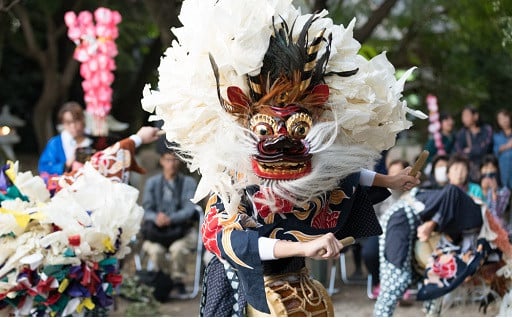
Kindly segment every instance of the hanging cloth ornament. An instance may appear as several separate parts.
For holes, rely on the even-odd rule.
[[[116,68],[114,57],[118,54],[115,40],[118,36],[118,30],[117,26],[121,21],[121,14],[117,11],[113,11],[107,8],[101,7],[94,11],[94,15],[88,11],[82,11],[77,15],[71,11],[66,12],[64,19],[68,29],[67,35],[76,45],[74,53],[74,58],[80,62],[80,73],[83,78],[82,85],[84,92],[84,99],[86,106],[86,111],[93,115],[94,120],[91,134],[99,136],[104,136],[108,134],[108,128],[106,122],[106,118],[111,109],[112,95],[112,90],[111,85],[114,80],[114,76],[113,72]]]
[[[442,143],[441,125],[439,117],[439,113],[438,108],[437,99],[436,95],[428,94],[426,99],[429,112],[429,119],[430,123],[428,129],[433,136],[438,155],[446,155],[446,150],[445,152],[443,141]]]

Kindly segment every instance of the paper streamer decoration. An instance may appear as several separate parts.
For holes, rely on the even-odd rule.
[[[94,15],[88,11],[82,11],[77,15],[71,11],[66,12],[64,18],[66,24],[68,28],[68,37],[76,44],[76,48],[74,52],[74,58],[80,62],[80,73],[83,78],[82,85],[84,92],[84,98],[86,105],[86,110],[94,116],[94,125],[92,133],[95,135],[107,135],[108,129],[106,122],[106,117],[111,110],[112,94],[111,84],[115,81],[113,72],[116,68],[114,57],[118,54],[115,39],[119,36],[117,26],[121,21],[121,14],[117,11],[113,11],[107,8],[101,7],[94,11]]]
[[[17,163],[9,162],[0,169],[0,258],[0,316],[102,316],[106,315],[112,304],[114,291],[122,282],[118,261],[130,252],[129,245],[132,237],[138,233],[144,210],[137,204],[138,190],[126,184],[115,182],[103,176],[87,162],[82,171],[73,183],[57,192],[51,197],[41,177],[33,175],[29,172],[17,172]]]
[[[447,155],[442,142],[441,126],[438,108],[437,99],[436,95],[428,94],[426,99],[429,112],[429,119],[430,123],[428,127],[428,130],[433,136],[438,155]]]

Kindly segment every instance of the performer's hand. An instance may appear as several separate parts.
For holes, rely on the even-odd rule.
[[[429,239],[430,235],[435,228],[436,227],[436,223],[434,221],[430,220],[418,226],[417,231],[417,236],[420,242],[425,242]]]
[[[386,177],[388,185],[387,187],[394,190],[408,191],[420,184],[420,180],[421,172],[418,172],[416,176],[409,176],[409,172],[411,171],[412,167],[407,167],[402,170],[399,174],[392,176],[387,175]]]
[[[158,133],[159,129],[155,127],[147,126],[143,126],[138,130],[136,134],[141,138],[143,144],[152,143],[150,142],[156,141],[159,137]]]
[[[274,247],[274,257],[279,258],[285,258],[297,256],[304,257],[308,257],[316,259],[326,259],[339,257],[341,249],[346,246],[353,244],[355,241],[353,237],[347,237],[341,240],[337,240],[333,233],[328,233],[313,240],[306,242],[295,242],[284,240],[278,240]]]
[[[306,257],[317,259],[324,259],[335,258],[339,257],[341,249],[345,246],[331,233],[328,233],[314,240],[304,243],[304,252]]]

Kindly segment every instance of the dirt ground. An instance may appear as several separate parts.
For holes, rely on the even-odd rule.
[[[340,275],[338,262],[335,280],[335,292],[332,296],[332,299],[335,311],[335,316],[340,317],[369,317],[373,316],[373,308],[375,301],[368,298],[365,283],[352,283],[348,284],[343,282]],[[157,308],[139,309],[137,316],[154,316],[155,309],[159,312],[158,316],[177,317],[190,317],[199,316],[199,306],[201,294],[199,293],[194,299],[184,300],[172,299],[165,303],[156,304]],[[444,308],[440,316],[465,317],[490,316],[496,316],[498,312],[499,308],[493,305],[489,306],[486,314],[479,310],[479,304],[476,302],[467,302],[461,303],[460,301],[450,308]],[[422,308],[424,303],[417,301],[411,301],[407,304],[398,306],[394,315],[404,317],[414,317],[426,315]],[[116,309],[110,312],[110,316],[130,316],[131,312],[127,309],[134,303],[119,297],[118,296],[116,304]],[[348,274],[353,271],[352,260],[348,252],[346,260]],[[192,279],[189,285],[189,291],[192,284]],[[329,281],[327,274],[325,279]]]
[[[343,290],[337,293],[332,296],[336,317],[372,317],[374,300],[370,300],[366,297],[365,288],[362,286],[344,286]],[[191,300],[171,300],[170,302],[160,305],[159,311],[163,317],[195,317],[199,316],[199,305],[200,295]],[[497,311],[488,311],[486,315],[479,311],[477,304],[466,304],[461,306],[457,306],[443,312],[441,316],[450,317],[463,317],[496,316]],[[405,317],[411,317],[426,316],[422,309],[421,303],[417,302],[410,306],[406,307],[401,306],[397,307],[394,316]],[[121,299],[118,302],[118,308],[110,313],[110,316],[126,316],[124,309],[129,305],[128,301]]]

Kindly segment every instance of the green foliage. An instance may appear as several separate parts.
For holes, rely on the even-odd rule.
[[[362,44],[360,53],[368,59],[383,51],[388,51],[387,56],[398,69],[406,69],[412,66],[417,66],[415,81],[406,85],[405,97],[411,106],[427,113],[425,98],[428,93],[437,95],[440,109],[453,113],[458,121],[460,111],[465,105],[470,103],[481,109],[483,119],[488,122],[494,122],[495,114],[499,108],[510,107],[510,88],[512,84],[512,1],[500,0],[481,1],[477,0],[401,0],[396,3],[389,16],[384,19],[366,42]],[[378,2],[369,0],[352,1],[332,0],[328,2],[330,14],[336,23],[348,24],[354,16],[358,18],[355,29],[362,27],[372,12],[382,1]],[[422,130],[420,143],[427,139],[426,126],[416,120],[415,129]]]
[[[442,32],[435,32],[433,27],[424,31],[419,43],[422,48],[429,48],[422,61],[434,71],[434,79],[425,82],[425,87],[430,89],[433,93],[438,95],[441,107],[457,114],[463,106],[470,103],[487,111],[481,113],[486,121],[492,121],[497,108],[502,107],[503,98],[499,92],[503,92],[512,83],[511,62],[512,56],[509,48],[503,45],[503,38],[496,25],[496,13],[491,10],[489,1],[444,1],[442,15],[446,25]]]
[[[368,59],[370,59],[378,55],[378,53],[375,47],[368,44],[362,44],[361,48],[359,52],[361,55]]]
[[[154,317],[160,315],[160,304],[153,296],[153,288],[143,284],[135,277],[124,276],[122,284],[120,288],[120,296],[130,302],[127,305],[123,314],[128,317]]]
[[[497,108],[509,107],[510,89],[512,82],[512,0],[398,0],[388,16],[382,20],[369,39],[362,43],[360,54],[369,59],[384,51],[398,70],[417,66],[415,81],[407,82],[405,95],[413,107],[426,111],[425,98],[428,93],[437,94],[440,108],[456,115],[465,104],[471,103],[483,110],[482,115],[485,121],[493,121]],[[148,10],[146,1],[138,0],[44,0],[21,0],[19,4],[27,8],[38,45],[43,49],[47,48],[47,22],[52,21],[56,28],[66,30],[63,21],[64,12],[69,11],[91,10],[103,6],[120,11],[123,20],[119,27],[120,35],[116,42],[120,53],[116,58],[117,69],[114,84],[114,111],[120,97],[127,94],[135,82],[155,82],[156,67],[146,63],[160,35],[158,26]],[[0,100],[13,106],[13,112],[30,121],[31,111],[41,93],[44,79],[40,70],[31,57],[26,55],[26,44],[18,17],[12,12],[0,12]],[[347,25],[353,18],[357,18],[355,29],[361,28],[377,7],[385,1],[363,0],[354,1],[330,0],[326,4],[335,23]],[[74,47],[63,31],[59,39],[58,56],[61,70]],[[81,79],[77,73],[71,90],[62,94],[67,99],[82,100]],[[153,72],[140,72],[143,67],[155,68]],[[133,97],[127,101],[138,105],[137,97]],[[305,4],[313,2],[308,0],[296,1]]]

